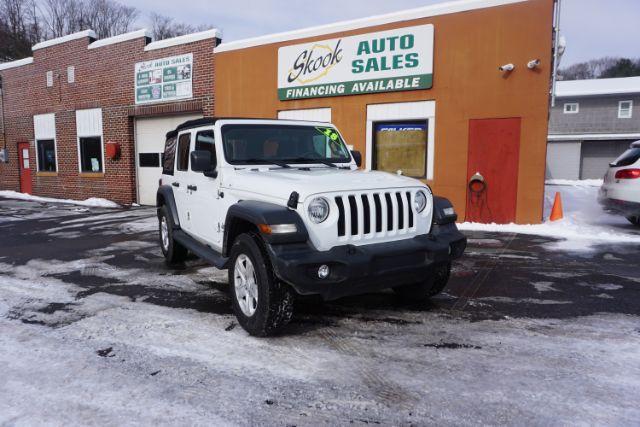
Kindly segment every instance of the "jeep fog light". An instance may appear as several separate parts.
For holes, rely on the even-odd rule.
[[[427,202],[427,198],[424,192],[422,191],[418,191],[415,195],[414,202],[414,206],[417,212],[420,213],[425,209]]]
[[[326,220],[329,215],[330,210],[328,201],[324,197],[319,197],[312,200],[308,207],[308,214],[311,221],[317,224],[321,223]]]
[[[327,265],[321,265],[318,269],[318,276],[320,279],[324,279],[328,277],[330,273],[330,267]]]

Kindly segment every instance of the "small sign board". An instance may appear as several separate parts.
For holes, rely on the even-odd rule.
[[[192,98],[193,58],[192,53],[137,63],[135,67],[135,104],[142,104],[169,101]]]

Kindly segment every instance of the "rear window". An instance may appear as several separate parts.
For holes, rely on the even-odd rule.
[[[611,164],[612,166],[617,167],[628,166],[633,164],[637,162],[640,158],[640,147],[633,147],[624,152],[624,153],[613,162]]]
[[[162,158],[163,170],[163,174],[168,175],[173,175],[174,173],[175,154],[176,150],[176,143],[177,139],[176,136],[166,139],[165,149]]]

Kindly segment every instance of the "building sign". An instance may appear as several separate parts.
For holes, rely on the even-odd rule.
[[[286,100],[411,90],[431,88],[433,76],[433,52],[434,26],[430,24],[354,36],[283,47],[278,50],[278,94],[280,100]]]
[[[192,98],[193,57],[192,53],[187,54],[138,63],[135,66],[135,104],[141,104]]]

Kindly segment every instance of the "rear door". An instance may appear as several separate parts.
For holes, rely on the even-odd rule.
[[[521,118],[506,118],[504,119],[487,119],[469,120],[469,137],[467,182],[471,184],[468,188],[466,214],[466,221],[486,223],[506,223],[515,222],[516,216]],[[480,176],[484,178],[484,185],[477,185],[471,183],[473,176]]]
[[[192,134],[190,130],[179,133],[176,150],[174,175],[169,181],[172,186],[181,228],[185,231],[191,233],[192,229],[191,215],[191,203],[190,190],[188,189],[190,178],[193,173],[190,170],[190,163],[189,159],[191,150],[192,138]]]

